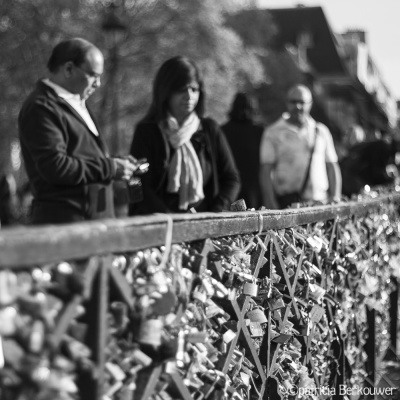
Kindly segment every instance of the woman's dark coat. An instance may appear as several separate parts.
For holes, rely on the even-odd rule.
[[[192,136],[191,141],[199,157],[205,180],[204,191],[205,199],[193,207],[198,211],[211,211],[215,212],[228,210],[231,203],[235,201],[240,188],[240,178],[228,144],[223,133],[217,124],[212,119],[204,118],[201,122],[201,128]],[[178,195],[166,193],[168,165],[174,151],[169,145],[155,122],[140,122],[136,129],[130,152],[135,158],[146,158],[150,164],[149,171],[142,178],[144,200],[131,209],[131,214],[144,214],[156,212],[166,213],[171,212],[182,212],[178,207]]]

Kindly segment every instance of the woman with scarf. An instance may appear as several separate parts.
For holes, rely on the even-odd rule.
[[[154,81],[152,102],[147,114],[136,127],[130,153],[137,158],[146,158],[150,165],[148,173],[142,176],[143,194],[144,200],[132,207],[129,214],[144,214],[156,212],[170,213],[187,211],[193,209],[198,212],[209,211],[217,212],[229,209],[230,204],[235,200],[240,188],[240,179],[229,147],[222,131],[215,121],[204,117],[204,107],[205,97],[202,80],[197,68],[191,60],[178,56],[168,60],[161,66]]]

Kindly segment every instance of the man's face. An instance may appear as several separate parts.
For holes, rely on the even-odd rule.
[[[307,90],[301,88],[297,88],[289,93],[287,101],[287,109],[290,116],[290,122],[300,125],[304,123],[306,119],[310,114],[311,109],[312,105],[312,98],[311,93]]]
[[[100,79],[104,69],[104,59],[102,53],[96,48],[91,48],[88,52],[83,63],[78,66],[72,63],[72,69],[70,79],[70,91],[75,94],[79,94],[83,100],[87,100],[101,84]]]

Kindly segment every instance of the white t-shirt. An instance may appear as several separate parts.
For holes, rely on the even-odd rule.
[[[322,201],[327,199],[328,181],[326,169],[326,163],[333,163],[338,161],[336,152],[331,134],[327,127],[311,118],[307,118],[306,124],[301,128],[289,123],[283,117],[265,130],[262,138],[260,152],[260,160],[261,164],[273,164],[273,183],[274,189],[277,195],[281,195],[296,191],[300,191],[304,181],[309,160],[309,157],[314,141],[317,124],[318,129],[318,133],[311,165],[309,178],[303,195],[305,199]]]

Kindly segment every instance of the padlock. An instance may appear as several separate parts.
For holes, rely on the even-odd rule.
[[[197,285],[192,292],[192,295],[193,299],[199,301],[199,302],[204,304],[207,300],[207,295],[205,291],[202,286],[203,285]]]
[[[124,382],[124,386],[121,389],[118,394],[118,400],[132,400],[133,398],[134,392],[136,388],[136,385],[132,378],[128,382]]]
[[[42,350],[45,340],[45,327],[43,321],[39,320],[34,320],[32,325],[31,328],[29,339],[29,345],[28,343],[29,350],[33,353],[38,353]]]
[[[215,290],[213,286],[209,277],[204,277],[202,280],[202,286],[204,289],[206,293],[207,297],[211,297],[215,294]]]
[[[141,321],[139,329],[138,337],[137,339],[139,343],[146,344],[153,346],[157,348],[161,345],[161,341],[163,328],[163,322],[158,319],[149,319]]]
[[[127,312],[128,308],[126,304],[122,302],[112,302],[110,306],[110,310],[114,318],[114,324],[117,329],[124,329],[127,325],[129,321],[129,320],[127,316]]]
[[[269,309],[272,311],[275,311],[285,307],[286,306],[282,298],[283,297],[278,297],[269,299],[268,300]]]
[[[264,334],[264,332],[262,328],[261,323],[257,322],[250,322],[249,327],[249,329],[251,337],[262,337]]]
[[[139,349],[134,349],[130,357],[132,362],[135,364],[142,365],[140,366],[146,367],[152,364],[153,361],[151,357],[150,357]]]
[[[246,211],[247,207],[244,199],[240,199],[234,202],[230,205],[230,211],[238,212],[242,211]]]
[[[300,324],[296,325],[296,329],[298,332],[300,336],[309,336],[310,332],[310,325],[307,320],[305,323]]]
[[[322,247],[322,243],[319,239],[318,241],[319,238],[315,236],[309,236],[306,241],[313,250],[317,253],[318,253],[321,251]]]
[[[226,287],[220,282],[213,278],[211,278],[211,282],[215,290],[215,295],[220,298],[226,297],[229,295],[229,291],[227,287]]]
[[[205,314],[207,318],[212,318],[216,316],[224,313],[223,309],[215,304],[215,302],[209,299],[210,300],[207,300],[205,311]]]
[[[312,308],[309,314],[309,317],[313,322],[318,323],[321,319],[325,313],[325,309],[315,304]]]
[[[236,336],[236,333],[234,332],[230,329],[228,329],[222,336],[223,341],[227,344],[231,342]]]
[[[17,316],[17,312],[16,308],[11,306],[8,306],[1,309],[0,310],[0,336],[11,336],[16,333],[17,328],[16,324]]]
[[[235,278],[235,274],[232,268],[228,269],[225,269],[221,280],[225,287],[227,288],[231,288],[233,287],[233,283]]]
[[[108,362],[105,363],[105,368],[107,372],[111,375],[114,380],[119,381],[123,381],[126,377],[126,375],[122,369],[116,364]]]
[[[311,299],[313,299],[315,302],[320,303],[326,292],[326,290],[316,284],[310,284],[309,286],[310,290],[309,294]]]
[[[283,333],[280,334],[271,340],[274,341],[272,342],[284,344],[288,342],[291,339],[292,335],[286,334],[281,334]]]
[[[252,297],[256,297],[258,294],[258,286],[256,283],[246,282],[243,287],[242,293],[245,295],[251,296]]]
[[[293,277],[295,274],[295,270],[291,267],[287,268],[287,271],[286,271],[289,278]]]
[[[205,343],[207,339],[207,332],[203,331],[193,331],[192,329],[192,331],[186,334],[186,341],[190,343]]]
[[[268,321],[268,320],[263,309],[259,307],[257,307],[247,312],[246,317],[246,318],[250,319],[251,322],[257,322],[261,324],[269,322]]]

